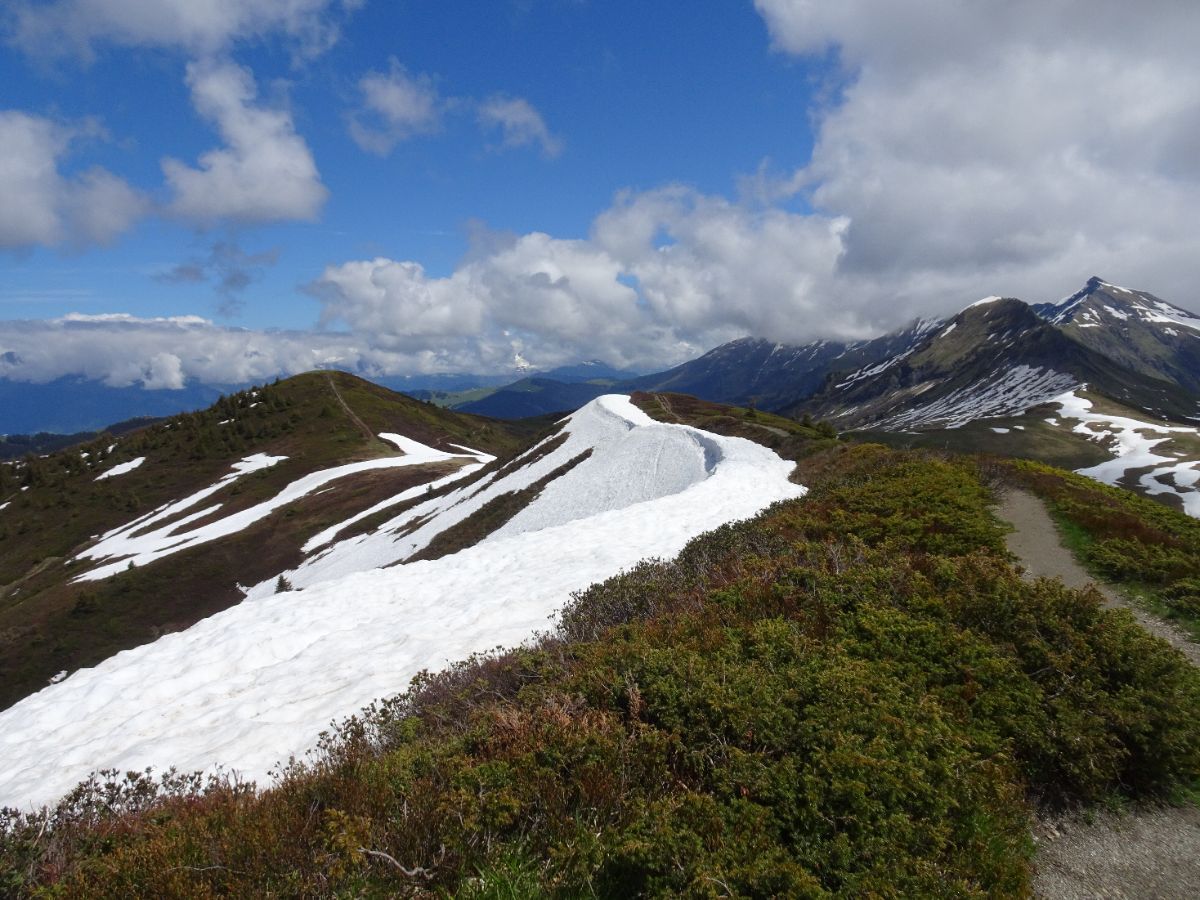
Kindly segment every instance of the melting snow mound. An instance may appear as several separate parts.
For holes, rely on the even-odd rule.
[[[0,714],[0,807],[52,803],[90,773],[101,768],[233,770],[264,785],[276,764],[314,748],[319,730],[384,696],[403,691],[415,673],[497,646],[514,646],[544,627],[572,593],[650,557],[672,557],[694,536],[805,492],[788,480],[793,465],[759,444],[651,420],[622,395],[600,397],[564,421],[565,442],[538,460],[431,501],[434,523],[424,542],[498,493],[516,491],[590,449],[590,456],[547,485],[536,500],[483,542],[442,559],[347,571],[352,556],[365,563],[408,552],[394,541],[334,544],[325,556],[338,561],[319,581],[320,566],[302,571],[305,589],[276,594],[253,590],[247,600],[188,629],[120,654],[44,689]]]

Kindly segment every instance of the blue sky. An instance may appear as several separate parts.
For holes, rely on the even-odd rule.
[[[261,95],[273,93],[292,110],[297,131],[309,146],[329,195],[316,222],[214,223],[203,228],[152,214],[107,247],[23,247],[0,256],[4,318],[46,318],[73,312],[155,316],[196,314],[250,327],[308,328],[315,322],[319,304],[300,290],[327,266],[352,258],[379,255],[420,261],[431,275],[448,275],[466,251],[472,227],[584,238],[593,217],[622,189],[644,190],[679,181],[706,193],[733,194],[737,174],[753,172],[767,156],[779,166],[796,168],[810,156],[812,136],[807,112],[827,67],[770,52],[765,24],[750,5],[715,1],[694,5],[685,17],[671,4],[569,2],[565,0],[485,3],[451,1],[369,4],[346,19],[338,44],[314,60],[295,66],[290,41],[275,37],[234,46],[229,58],[253,72]],[[92,60],[37,58],[10,46],[0,58],[4,105],[69,123],[94,118],[106,134],[83,139],[62,165],[65,173],[99,164],[161,202],[163,157],[192,161],[219,142],[212,126],[195,115],[185,80],[187,52],[99,45]],[[365,151],[349,137],[346,118],[359,103],[358,81],[369,72],[386,72],[395,60],[412,76],[426,75],[451,105],[436,132],[402,140],[386,157]],[[236,242],[247,254],[278,253],[277,263],[254,267],[255,282],[236,293],[236,312],[212,283],[165,283],[154,276],[207,256],[215,242]],[[526,98],[563,146],[552,158],[536,145],[501,149],[499,133],[480,130],[472,104],[496,95]]]
[[[648,370],[672,365],[742,334],[789,342],[871,336],[920,316],[947,314],[986,294],[1055,301],[1097,274],[1194,308],[1200,186],[1200,5],[1169,0],[1014,0],[1004,5],[955,0],[714,0],[685,4],[582,0],[9,0],[0,17],[0,378],[39,382],[70,374],[166,390],[190,380],[236,382],[334,364],[368,374],[513,371],[524,362],[545,368],[591,358]]]

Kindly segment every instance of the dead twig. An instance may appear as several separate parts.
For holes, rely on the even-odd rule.
[[[405,875],[406,877],[413,878],[419,877],[429,879],[433,878],[433,872],[422,867],[407,868],[389,854],[383,851],[373,850],[363,847],[359,847],[357,851],[370,857],[381,859],[389,863]]]

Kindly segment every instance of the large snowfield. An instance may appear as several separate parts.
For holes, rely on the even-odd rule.
[[[412,675],[497,646],[515,646],[546,627],[570,594],[650,557],[673,557],[691,537],[805,491],[787,480],[793,465],[755,443],[653,421],[621,395],[596,399],[566,420],[567,441],[535,462],[416,507],[371,535],[329,545],[288,577],[300,590],[269,594],[266,584],[253,589],[244,602],[191,627],[77,672],[0,714],[0,804],[25,808],[54,802],[94,769],[232,770],[265,786],[277,765],[314,748],[320,730],[375,700],[405,690]],[[394,564],[498,494],[531,484],[590,449],[590,456],[547,485],[536,500],[481,543],[439,560]],[[426,515],[430,519],[400,541],[392,530]],[[430,448],[397,442],[415,457]],[[332,542],[338,528],[321,538]]]

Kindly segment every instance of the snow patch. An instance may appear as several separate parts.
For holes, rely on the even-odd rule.
[[[98,476],[95,481],[103,480],[125,474],[139,468],[145,461],[146,457],[139,457],[127,462],[116,465]]]
[[[1041,369],[1022,364],[1002,372],[995,372],[971,384],[921,406],[915,406],[873,424],[877,427],[895,430],[936,425],[947,428],[957,428],[977,419],[1017,415],[1030,408],[1049,401],[1064,391],[1080,386],[1078,379],[1071,375],[1050,369]]]
[[[1200,518],[1200,492],[1193,489],[1200,477],[1196,467],[1200,460],[1180,460],[1176,457],[1158,455],[1153,449],[1176,433],[1200,436],[1200,429],[1183,426],[1169,426],[1125,417],[1093,413],[1092,402],[1072,391],[1054,399],[1060,405],[1063,417],[1079,421],[1073,431],[1096,441],[1108,444],[1115,458],[1094,466],[1077,470],[1078,473],[1110,485],[1119,485],[1131,470],[1150,468],[1149,472],[1139,477],[1139,484],[1148,495],[1172,493],[1179,497],[1187,514]]]
[[[988,296],[968,305],[966,308],[968,309],[990,304],[994,303],[1003,299],[1001,296]]]
[[[551,481],[535,501],[509,521],[498,533],[511,535],[523,530],[533,530],[659,497],[682,489],[704,476],[714,451],[707,432],[690,429],[649,427],[656,423],[621,395],[610,395],[592,402],[564,421],[565,442],[537,460],[537,453],[555,437],[549,437],[517,459],[506,476],[470,484],[409,508],[373,532],[340,541],[284,574],[297,588],[371,568],[394,565],[425,549],[436,536],[471,516],[495,498],[526,489],[590,450],[592,455],[569,474],[575,477]],[[274,590],[274,577],[250,589],[249,597],[267,596]],[[309,542],[310,551],[319,545]]]
[[[80,553],[75,559],[102,559],[115,557],[119,559],[78,576],[75,581],[100,580],[125,569],[129,563],[142,565],[179,551],[238,531],[266,515],[277,506],[295,499],[299,494],[291,495],[280,501],[292,486],[270,501],[205,526],[190,533],[177,533],[182,527],[219,509],[220,505],[206,508],[149,532],[144,531],[147,527],[170,519],[216,493],[241,476],[270,467],[287,458],[259,453],[232,464],[233,471],[214,484],[178,501],[168,504],[125,525],[104,534],[96,544]]]

